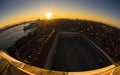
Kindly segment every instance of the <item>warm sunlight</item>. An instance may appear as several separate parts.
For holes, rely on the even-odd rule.
[[[48,20],[52,17],[52,13],[50,12],[46,12],[45,16]]]

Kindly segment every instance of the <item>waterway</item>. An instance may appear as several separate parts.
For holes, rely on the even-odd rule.
[[[4,51],[5,51],[15,43],[15,41],[16,41],[24,36],[26,36],[29,32],[33,31],[33,29],[29,29],[25,31],[23,30],[25,26],[27,26],[31,23],[24,23],[26,24],[16,25],[18,26],[13,26],[13,27],[6,30],[0,33],[0,49]]]

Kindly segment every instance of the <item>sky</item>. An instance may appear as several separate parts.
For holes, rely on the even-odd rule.
[[[24,21],[33,20],[40,18],[41,19],[45,19],[45,13],[49,11],[50,12],[53,14],[52,19],[59,18],[70,18],[74,19],[78,18],[80,19],[91,20],[100,22],[107,23],[120,28],[120,0],[0,0],[0,27],[1,27],[12,24]]]

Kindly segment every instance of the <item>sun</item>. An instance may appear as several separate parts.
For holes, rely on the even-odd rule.
[[[46,12],[45,16],[48,20],[52,17],[52,13],[50,12]]]

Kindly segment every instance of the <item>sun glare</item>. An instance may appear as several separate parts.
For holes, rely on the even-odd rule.
[[[48,20],[52,17],[52,13],[50,12],[46,12],[45,16]]]

